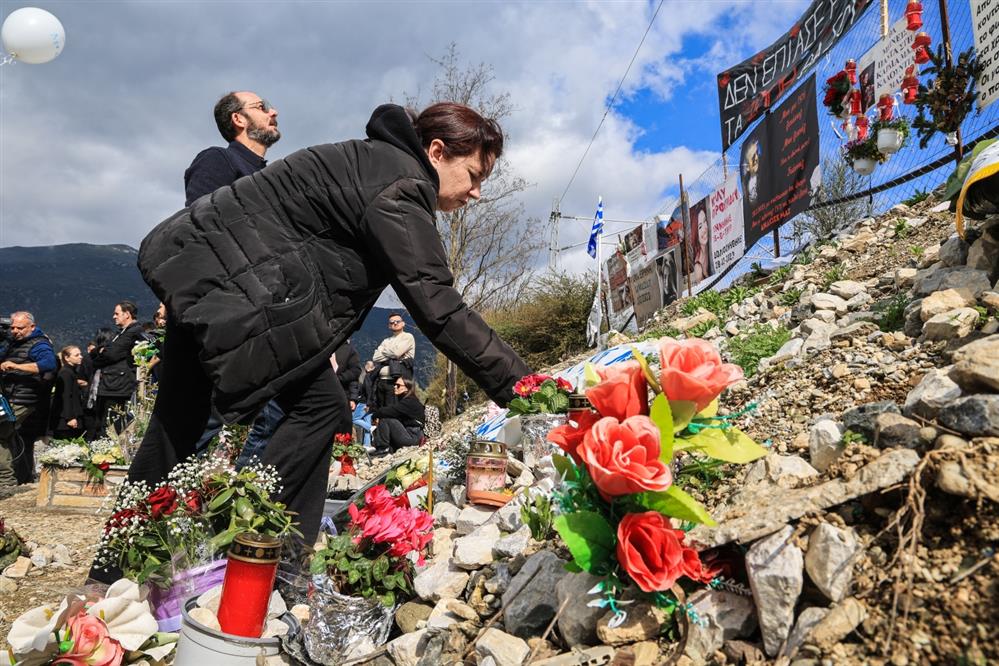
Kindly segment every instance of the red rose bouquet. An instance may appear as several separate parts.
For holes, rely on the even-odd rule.
[[[332,458],[340,462],[341,466],[341,474],[355,474],[356,472],[354,465],[355,461],[364,455],[364,447],[353,441],[353,436],[349,433],[339,433],[334,436],[334,442],[332,448]]]
[[[139,583],[152,582],[164,587],[169,586],[176,566],[184,568],[200,565],[222,556],[238,532],[251,531],[277,536],[298,532],[293,528],[293,516],[285,510],[285,506],[269,499],[279,486],[279,479],[274,468],[254,464],[237,471],[220,458],[212,456],[177,465],[166,480],[151,492],[144,482],[125,482],[119,492],[112,515],[106,522],[95,561],[100,566],[114,565],[120,568],[126,577]]]
[[[329,575],[341,594],[369,598],[376,597],[386,606],[392,606],[411,595],[414,563],[423,565],[423,552],[433,537],[433,518],[428,512],[415,508],[410,508],[404,495],[394,496],[381,484],[366,490],[363,506],[351,505],[348,510],[351,519],[345,532],[331,539],[326,547],[315,554],[311,566],[312,573]]]
[[[565,379],[542,374],[533,374],[524,377],[515,384],[513,389],[518,397],[513,399],[508,406],[508,416],[514,416],[543,413],[558,414],[564,413],[568,410],[569,402],[568,398],[573,389],[572,385]]]
[[[636,349],[632,352],[636,360],[605,368],[586,367],[586,392],[594,411],[549,431],[548,438],[568,454],[553,459],[564,480],[556,499],[561,512],[553,523],[572,554],[574,568],[607,577],[602,587],[611,606],[618,591],[633,584],[660,606],[674,610],[678,604],[677,582],[684,579],[704,583],[710,582],[716,573],[703,565],[697,552],[685,542],[685,530],[695,523],[715,524],[704,507],[677,485],[676,460],[680,455],[700,462],[745,463],[766,455],[766,451],[729,423],[735,415],[718,416],[718,397],[725,388],[744,378],[740,367],[723,362],[715,346],[698,338],[680,341],[662,338],[657,368],[652,366]]]
[[[842,118],[846,110],[846,104],[848,96],[851,90],[851,84],[849,76],[845,70],[842,70],[825,81],[824,96],[822,103],[829,111],[831,115]]]

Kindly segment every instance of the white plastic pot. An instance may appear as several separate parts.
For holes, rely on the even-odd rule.
[[[175,658],[173,666],[255,666],[259,663],[265,663],[268,657],[277,657],[280,652],[280,641],[277,637],[256,639],[222,633],[199,624],[190,617],[189,612],[197,606],[197,597],[191,597],[185,604],[182,614],[182,620]],[[297,633],[300,628],[295,617],[287,613],[279,618],[289,624],[289,634]]]
[[[873,173],[876,167],[876,163],[873,159],[867,158],[861,158],[853,160],[853,169],[861,175],[869,175]]]
[[[877,133],[877,149],[883,154],[888,155],[896,153],[902,146],[902,135],[898,130],[890,128],[880,128]]]

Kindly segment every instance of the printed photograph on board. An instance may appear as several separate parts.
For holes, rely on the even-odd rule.
[[[670,304],[681,296],[682,288],[681,270],[682,266],[681,245],[675,245],[670,248],[660,257],[655,261],[662,297],[663,306]]]
[[[688,267],[691,277],[691,282],[695,285],[714,273],[711,260],[711,235],[709,197],[705,197],[690,207],[690,216],[691,232],[688,238],[687,246],[689,262]]]
[[[670,216],[658,216],[656,226],[657,249],[660,253],[680,244],[683,228],[681,207],[677,206]]]

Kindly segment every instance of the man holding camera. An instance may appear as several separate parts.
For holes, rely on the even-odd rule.
[[[32,443],[18,443],[18,430],[42,400],[49,400],[49,383],[56,370],[56,357],[50,340],[36,325],[32,313],[20,311],[11,315],[9,340],[0,347],[0,386],[3,399],[0,403],[0,478],[0,497],[9,496],[17,484],[14,462],[17,457],[25,454],[25,447]]]

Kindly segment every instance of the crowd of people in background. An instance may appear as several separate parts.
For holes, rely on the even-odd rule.
[[[139,381],[146,381],[150,396],[154,395],[158,377],[165,363],[160,347],[167,314],[161,304],[152,321],[139,323],[137,306],[127,299],[116,304],[112,316],[115,327],[100,328],[86,345],[65,345],[57,351],[29,311],[12,312],[7,330],[0,330],[0,459],[0,498],[10,494],[17,485],[35,481],[34,448],[37,440],[82,438],[87,441],[122,432],[132,419]],[[413,370],[415,342],[400,314],[392,313],[387,320],[391,333],[362,366],[359,354],[348,339],[329,359],[349,401],[356,435],[370,454],[385,455],[403,447],[418,445],[423,438],[426,415],[424,404],[417,398]],[[268,439],[250,436],[236,464],[241,468],[255,457],[260,458]],[[146,372],[140,378],[133,349],[143,341],[156,346],[156,352],[145,365]]]

